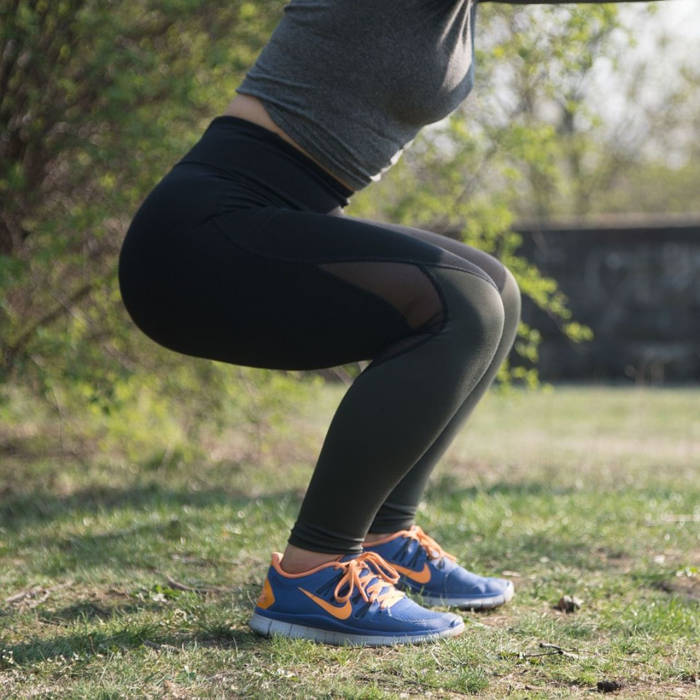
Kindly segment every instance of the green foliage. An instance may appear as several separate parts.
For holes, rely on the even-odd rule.
[[[143,197],[178,157],[189,148],[210,118],[219,113],[277,21],[283,3],[213,2],[198,0],[143,0],[131,3],[72,0],[58,3],[0,0],[0,122],[3,134],[0,144],[0,380],[20,380],[67,410],[91,410],[108,416],[124,403],[154,392],[143,400],[180,400],[187,390],[193,415],[216,411],[233,399],[230,383],[255,381],[261,388],[287,381],[290,402],[296,394],[289,379],[272,380],[261,372],[208,367],[192,358],[172,357],[136,332],[122,305],[116,277],[116,258],[127,224]],[[253,397],[246,410],[261,403],[260,397]]]
[[[284,392],[293,406],[295,374],[275,381],[269,373],[240,369],[204,369],[206,363],[160,349],[135,330],[122,305],[116,278],[116,257],[129,220],[144,196],[223,108],[280,17],[284,0],[261,3],[238,0],[139,0],[127,3],[97,0],[0,0],[0,381],[21,381],[55,404],[68,403],[108,415],[123,401],[134,401],[142,389],[174,400],[185,391],[193,416],[218,411],[233,401],[232,392],[252,400],[248,418],[255,424],[255,411],[281,411],[265,392]],[[599,120],[581,91],[596,55],[617,59],[631,38],[611,40],[622,31],[616,10],[609,6],[554,8],[509,8],[484,6],[478,21],[477,86],[473,97],[447,120],[423,132],[384,181],[355,197],[349,212],[449,233],[499,256],[514,272],[524,294],[561,322],[562,331],[577,341],[591,335],[571,317],[555,284],[518,256],[519,237],[510,230],[516,217],[527,213],[545,216],[561,211],[563,192],[580,212],[601,167],[588,165],[608,148],[600,139]],[[500,378],[535,383],[537,333],[522,326],[518,346],[525,366],[501,371]],[[696,84],[697,72],[688,68],[685,91],[676,93],[673,112],[695,119],[690,87]],[[642,189],[651,188],[656,171],[637,175]],[[577,176],[567,181],[561,166],[564,161]],[[557,119],[545,117],[547,107],[556,107]],[[349,378],[360,370],[356,365],[346,369]],[[690,160],[684,176],[695,172]]]

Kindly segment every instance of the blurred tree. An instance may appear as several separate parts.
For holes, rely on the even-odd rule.
[[[490,22],[485,52],[487,81],[498,90],[486,90],[480,103],[467,106],[467,117],[490,128],[494,142],[503,146],[500,154],[512,170],[501,186],[510,187],[509,205],[516,216],[527,219],[578,218],[609,212],[696,212],[697,169],[698,117],[700,110],[697,63],[700,53],[692,47],[673,64],[664,59],[672,40],[661,31],[644,42],[644,53],[635,52],[641,27],[655,24],[659,6],[650,3],[632,8],[611,6],[515,9],[486,17]],[[517,129],[524,130],[524,138],[518,138]]]
[[[612,170],[611,177],[603,178],[591,197],[591,209],[596,212],[630,212],[690,214],[700,212],[700,85],[699,50],[694,55],[689,52],[687,63],[674,73],[671,86],[657,85],[657,100],[638,111],[637,124],[631,119],[624,119],[603,144],[609,154],[618,154],[623,151],[617,162],[622,164]],[[644,84],[644,76],[640,76],[649,65],[635,71],[633,83],[638,86]],[[630,92],[635,96],[636,91],[630,87]]]
[[[0,380],[24,382],[52,397],[58,384],[69,386],[79,401],[106,412],[118,400],[133,400],[134,391],[120,390],[136,377],[175,397],[187,386],[197,395],[191,404],[198,415],[215,415],[222,402],[232,400],[226,384],[249,375],[245,370],[180,356],[161,348],[134,330],[121,304],[116,277],[116,256],[128,222],[144,196],[228,101],[280,17],[285,0],[133,0],[0,0]],[[444,231],[456,229],[466,241],[498,254],[516,273],[524,292],[557,317],[572,337],[585,337],[585,330],[569,322],[565,301],[553,283],[515,254],[519,238],[509,228],[515,214],[533,210],[543,215],[563,206],[563,162],[575,173],[577,209],[589,199],[588,154],[606,152],[583,88],[593,57],[617,51],[610,38],[620,26],[615,8],[589,5],[585,7],[535,8],[483,7],[478,23],[477,90],[464,106],[441,124],[425,130],[386,179],[355,197],[349,212]],[[536,359],[537,331],[522,327],[518,348],[525,358]],[[167,371],[187,365],[189,378]],[[532,381],[535,373],[521,369],[519,376]]]
[[[283,1],[139,0],[127,3],[111,0],[0,0],[0,371],[5,379],[20,378],[46,390],[52,378],[85,379],[94,389],[96,398],[112,399],[117,374],[135,369],[135,358],[161,367],[168,353],[132,352],[143,341],[125,321],[116,281],[116,256],[129,218],[145,194],[186,149],[212,114],[212,104],[230,100],[236,81],[253,60],[278,18]]]

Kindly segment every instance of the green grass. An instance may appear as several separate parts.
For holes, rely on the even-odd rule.
[[[300,408],[286,428],[250,450],[239,426],[218,437],[213,430],[203,438],[204,457],[193,457],[154,434],[152,451],[134,458],[123,444],[64,419],[62,423],[17,393],[0,412],[0,697],[58,698],[329,697],[378,698],[481,696],[499,698],[589,697],[605,679],[623,683],[617,697],[700,697],[700,476],[700,389],[557,388],[550,392],[492,394],[484,400],[435,474],[417,521],[464,564],[482,573],[508,575],[516,583],[516,596],[508,606],[490,613],[465,613],[466,631],[461,637],[433,645],[378,649],[336,648],[299,641],[259,639],[246,626],[272,549],[281,549],[292,524],[322,436],[341,393],[330,386]],[[582,609],[568,614],[553,607],[564,593],[582,598]]]

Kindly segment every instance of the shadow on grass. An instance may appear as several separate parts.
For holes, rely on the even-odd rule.
[[[578,496],[592,493],[600,494],[600,486],[595,480],[591,480],[584,486],[559,484],[544,478],[533,480],[502,480],[489,484],[464,486],[463,481],[456,475],[447,473],[432,481],[428,486],[425,497],[429,500],[440,501],[446,504],[473,500],[479,496],[501,496],[509,498],[530,497],[557,497],[573,495]],[[655,483],[650,485],[632,486],[624,481],[615,489],[606,484],[604,496],[614,496],[619,493],[632,492],[654,499],[665,499],[674,497],[680,492],[677,488],[661,486]]]
[[[224,507],[233,514],[253,503],[262,511],[276,518],[292,519],[299,506],[301,495],[294,489],[252,497],[244,493],[214,489],[193,491],[169,488],[158,483],[147,483],[124,488],[89,487],[66,496],[60,496],[45,492],[6,500],[0,507],[0,529],[19,536],[23,550],[41,549],[46,554],[36,561],[35,571],[53,577],[60,576],[77,569],[95,568],[105,565],[116,565],[121,569],[155,569],[164,564],[157,548],[175,543],[198,527],[203,514],[215,507]],[[146,513],[165,511],[164,518],[154,522],[140,522],[121,527],[112,526],[95,531],[79,532],[67,535],[55,533],[45,527],[55,521],[68,518],[75,520],[77,514],[107,513],[124,508],[133,509]],[[37,526],[45,526],[38,532],[31,529]]]
[[[147,613],[159,613],[164,611],[163,603],[148,598],[148,593],[142,589],[139,593],[121,593],[117,600],[108,593],[96,599],[80,600],[52,610],[39,608],[37,618],[43,623],[52,625],[79,622],[87,623],[96,622],[100,624],[126,616]],[[186,592],[167,588],[168,604],[176,604],[176,600],[188,599],[191,604],[193,599],[217,606],[221,605],[232,611],[239,608],[252,608],[260,591],[260,580],[249,583],[243,583],[227,588],[207,590],[200,592]]]
[[[66,537],[53,537],[44,534],[22,540],[23,547],[40,547],[54,556],[45,556],[40,563],[42,573],[51,577],[60,576],[75,570],[101,566],[108,564],[117,565],[122,571],[138,569],[154,570],[163,563],[162,552],[153,551],[154,545],[167,546],[167,542],[177,542],[189,526],[178,518],[166,522],[150,524],[142,524],[95,534],[77,534]],[[279,508],[281,496],[269,497],[270,509],[273,503]],[[239,509],[243,504],[239,501],[229,501],[232,511]]]
[[[162,507],[172,507],[188,506],[199,509],[230,504],[232,508],[239,508],[254,500],[272,504],[285,500],[300,501],[300,495],[297,489],[269,493],[253,497],[241,491],[226,491],[220,488],[204,490],[173,489],[154,481],[136,484],[126,488],[98,486],[84,488],[64,496],[46,490],[12,496],[5,496],[0,504],[0,527],[9,532],[18,532],[27,527],[45,524],[76,511],[85,514],[102,513],[127,507],[138,510],[149,511]]]
[[[648,496],[649,500],[668,499],[678,496],[677,490],[650,488],[625,488],[600,494],[594,481],[584,487],[556,485],[541,479],[512,483],[504,481],[482,486],[463,486],[453,474],[444,474],[431,485],[426,497],[435,513],[451,514],[450,524],[441,529],[439,517],[432,533],[444,543],[455,542],[466,550],[469,556],[492,562],[510,561],[508,568],[541,568],[544,563],[551,569],[549,576],[562,575],[557,567],[570,567],[584,571],[619,570],[629,565],[625,536],[631,539],[630,547],[634,550],[634,535],[627,515],[618,515],[616,505],[626,490],[632,491],[640,504]],[[528,504],[532,504],[533,510],[540,513],[531,520],[529,527],[501,529],[498,518],[484,517],[490,496],[495,498],[493,515],[507,511],[509,506],[517,510],[519,519],[528,509]],[[602,542],[591,527],[576,527],[577,518],[587,523],[602,517],[608,527],[619,520],[620,538],[610,550],[610,540]],[[464,521],[465,529],[456,537],[452,530],[455,517]],[[471,504],[478,504],[479,520],[470,521]],[[569,511],[577,511],[572,519],[565,517]],[[643,507],[639,505],[640,518],[644,513]]]
[[[576,491],[573,487],[553,484],[544,480],[512,481],[500,481],[490,484],[465,486],[459,476],[446,472],[430,482],[426,491],[426,499],[436,501],[454,501],[465,502],[484,495],[521,496],[568,495]]]
[[[113,633],[94,631],[83,634],[60,635],[45,639],[37,639],[13,645],[0,645],[2,656],[0,660],[0,669],[27,666],[53,659],[63,658],[69,661],[75,653],[84,661],[89,661],[98,655],[105,655],[117,651],[127,651],[139,649],[154,649],[164,652],[176,653],[190,644],[222,648],[232,648],[238,651],[243,651],[257,646],[264,640],[247,628],[227,628],[221,624],[215,628],[180,634],[174,633],[165,633],[155,625],[146,625],[135,628],[121,630]]]
[[[140,543],[177,541],[195,526],[200,512],[222,506],[235,512],[255,501],[262,512],[285,518],[294,516],[302,496],[297,489],[271,491],[254,497],[244,492],[212,487],[205,490],[192,490],[170,486],[165,481],[152,478],[141,479],[125,487],[89,486],[68,495],[56,494],[47,489],[28,494],[7,495],[0,503],[0,527],[11,536],[16,533],[20,535],[23,549],[39,545],[47,554],[41,563],[42,573],[54,575],[76,568],[93,567],[108,563],[128,563],[129,567],[154,568],[154,563],[160,563],[159,555]],[[592,544],[590,533],[566,530],[553,521],[546,531],[512,533],[507,537],[494,537],[482,545],[475,542],[472,549],[475,554],[501,560],[508,558],[526,565],[545,556],[554,562],[587,570],[601,568],[600,557],[592,556]],[[594,492],[595,484],[585,489],[557,486],[543,480],[514,483],[503,481],[486,486],[464,486],[450,473],[432,482],[427,495],[433,506],[442,513],[463,509],[465,503],[490,496],[516,500],[569,498]],[[134,524],[126,527],[69,535],[43,531],[37,534],[31,531],[32,526],[44,526],[82,514],[102,514],[126,508],[145,512],[170,511],[170,520]],[[439,526],[433,534],[454,540],[453,532],[441,533]],[[677,493],[671,490],[667,494],[653,490],[653,498],[658,499]],[[192,512],[185,514],[178,511],[188,505]],[[615,493],[607,493],[606,498],[616,498]],[[635,489],[637,493],[646,494],[646,489]]]
[[[82,600],[52,611],[41,610],[36,617],[43,623],[50,624],[70,623],[78,621],[90,622],[95,621],[107,621],[117,616],[129,615],[138,613],[159,611],[163,608],[159,603],[143,601],[133,602],[126,604],[108,605],[102,602],[87,600]]]

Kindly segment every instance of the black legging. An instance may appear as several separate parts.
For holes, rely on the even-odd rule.
[[[430,472],[492,380],[513,342],[520,313],[520,296],[514,277],[490,255],[436,233],[344,216],[341,211],[351,193],[306,156],[272,132],[237,117],[221,116],[213,120],[200,140],[148,195],[130,225],[119,258],[119,280],[124,303],[136,325],[157,343],[181,353],[247,366],[287,369],[322,368],[365,359],[373,360],[348,389],[332,420],[297,521],[288,540],[296,546],[319,552],[358,553],[367,532],[390,532],[410,526]]]

